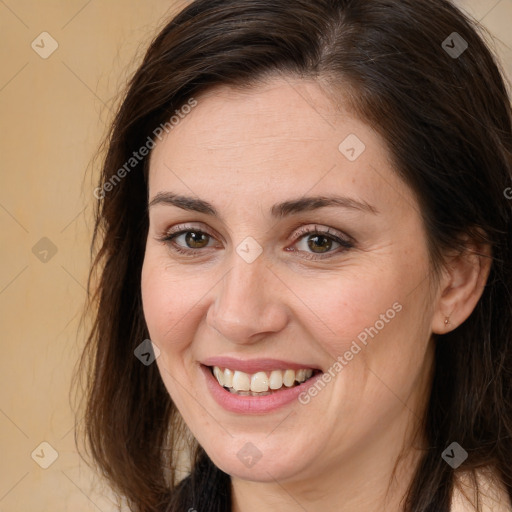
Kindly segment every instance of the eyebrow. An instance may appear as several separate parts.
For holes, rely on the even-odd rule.
[[[378,214],[379,212],[375,207],[364,201],[357,200],[346,196],[329,195],[327,196],[320,196],[304,197],[279,203],[272,206],[271,211],[272,217],[281,218],[291,215],[327,207],[339,207],[347,209],[359,210],[365,212],[373,214]],[[158,192],[148,205],[148,209],[156,205],[162,204],[175,206],[185,210],[202,213],[221,218],[215,207],[210,203],[204,200],[197,198],[175,194],[170,192]]]

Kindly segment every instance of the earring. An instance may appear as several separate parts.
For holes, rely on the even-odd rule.
[[[449,317],[446,317],[444,321],[445,326],[448,326],[450,323]]]

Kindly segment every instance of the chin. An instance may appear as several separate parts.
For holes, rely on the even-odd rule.
[[[310,469],[304,459],[294,454],[284,458],[274,450],[271,451],[270,446],[266,450],[272,454],[266,457],[262,451],[258,451],[252,443],[248,442],[241,448],[230,454],[223,453],[217,458],[215,454],[209,455],[216,466],[232,477],[250,481],[266,483],[292,479],[300,474]]]

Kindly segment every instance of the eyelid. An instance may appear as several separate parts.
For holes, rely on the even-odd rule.
[[[170,228],[165,230],[164,233],[157,239],[163,240],[167,239],[171,236],[181,234],[189,231],[200,232],[208,235],[213,238],[217,238],[217,235],[213,234],[209,229],[204,227],[202,224],[199,226],[193,224],[187,223],[182,224],[178,224]],[[222,239],[220,235],[218,236]]]
[[[313,229],[310,228],[311,225],[305,225],[301,224],[299,227],[294,230],[292,237],[293,240],[300,238],[304,235],[309,234],[321,234],[340,239],[342,243],[343,242],[352,244],[356,242],[352,237],[345,233],[337,230],[333,230],[333,228],[329,227],[320,228],[317,224],[313,224]]]

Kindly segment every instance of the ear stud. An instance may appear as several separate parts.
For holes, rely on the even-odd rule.
[[[448,326],[450,323],[449,317],[446,317],[444,321],[445,326]]]

